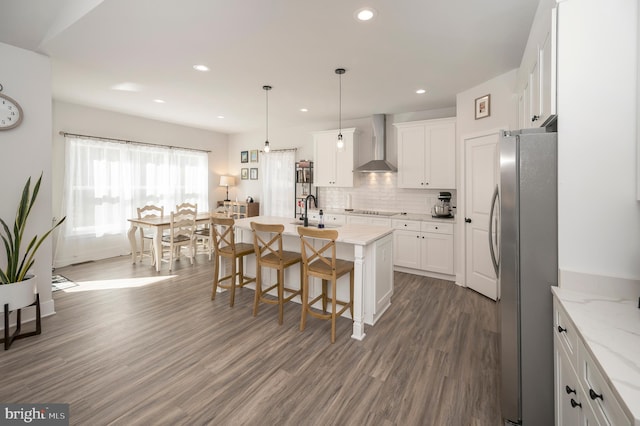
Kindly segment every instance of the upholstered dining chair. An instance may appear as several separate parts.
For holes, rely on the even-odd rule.
[[[169,259],[168,261],[170,265],[169,270],[173,270],[174,260],[180,256],[182,247],[186,247],[189,251],[188,257],[190,258],[190,263],[193,264],[193,260],[195,256],[195,233],[197,210],[184,209],[177,212],[171,212],[169,234],[162,237],[162,246],[167,248],[169,253]]]
[[[304,273],[302,293],[302,310],[300,330],[304,331],[306,323],[307,314],[315,318],[331,320],[331,343],[335,343],[336,325],[336,318],[349,309],[353,320],[354,272],[354,262],[336,258],[336,240],[338,236],[337,230],[311,228],[299,226],[298,231],[301,241],[301,250]],[[349,301],[342,301],[337,299],[337,289],[338,279],[349,273]],[[309,277],[316,277],[322,279],[322,289],[321,294],[309,301]],[[322,313],[313,310],[312,306],[320,300],[322,303]],[[331,312],[327,313],[327,301],[331,301]],[[328,292],[328,282],[331,282],[331,293]],[[318,241],[322,242],[320,247],[316,247]],[[342,306],[340,310],[336,310],[338,305]],[[327,251],[328,256],[324,257]]]
[[[243,261],[245,256],[254,253],[254,245],[249,243],[236,243],[234,227],[235,222],[233,218],[225,218],[212,216],[210,220],[211,225],[210,230],[213,236],[213,241],[215,257],[213,284],[211,300],[215,300],[218,286],[219,287],[229,290],[230,295],[229,299],[230,307],[234,306],[236,287],[242,287],[247,284],[255,281],[255,278],[248,278],[244,276],[244,270]],[[222,259],[228,259],[231,263],[231,274],[219,278]],[[236,282],[236,278],[239,278],[239,282]],[[228,284],[223,282],[229,280]]]
[[[139,231],[140,244],[139,259],[140,263],[145,255],[151,257],[151,265],[155,265],[155,250],[153,242],[154,234],[147,232],[140,226]],[[142,219],[160,217],[164,217],[164,207],[161,207],[153,205],[145,205],[145,206],[137,208],[138,219]],[[145,253],[145,241],[149,240],[149,251]]]
[[[303,278],[302,258],[300,253],[283,250],[282,232],[284,231],[284,224],[264,224],[253,222],[250,223],[254,238],[254,249],[256,256],[256,288],[254,300],[253,316],[257,316],[260,302],[279,305],[279,324],[283,324],[283,317],[284,303],[289,301],[301,293]],[[296,264],[300,267],[299,289],[293,289],[285,285],[285,269]],[[277,270],[277,278],[276,283],[269,285],[265,288],[262,287],[262,268],[269,268]],[[269,291],[277,288],[277,298],[267,297]]]

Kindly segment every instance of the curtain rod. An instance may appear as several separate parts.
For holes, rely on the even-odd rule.
[[[278,152],[293,151],[297,151],[298,148],[289,148],[287,149],[272,149],[268,152]],[[262,153],[269,154],[267,153],[266,153],[262,150],[259,151]]]
[[[151,143],[136,141],[120,139],[87,135],[77,134],[60,131],[59,134],[66,137],[67,136],[80,137],[101,140],[111,141],[119,143],[128,144],[132,144],[150,146],[154,146],[167,148],[174,149],[179,149],[191,151],[210,153],[210,150],[205,150],[172,146],[164,145],[155,143]]]

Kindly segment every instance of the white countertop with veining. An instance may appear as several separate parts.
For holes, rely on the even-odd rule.
[[[336,241],[350,244],[361,245],[367,245],[393,232],[392,228],[378,225],[358,224],[345,224],[340,226],[332,225],[327,225],[326,229],[334,229],[338,231],[338,237]],[[288,218],[267,216],[258,216],[235,220],[235,227],[251,230],[250,223],[255,222],[269,224],[283,224],[285,228],[283,232],[284,235],[293,235],[298,236],[297,227],[300,226],[297,220],[292,218]]]
[[[384,214],[380,215],[359,213],[355,211],[337,210],[331,209],[323,210],[325,214],[338,214],[350,216],[364,216],[374,218],[381,218],[419,221],[424,221],[448,223],[455,223],[455,216],[450,218],[434,217],[430,214],[400,213],[395,213],[391,215]],[[319,212],[316,208],[312,210],[309,210],[310,214]]]
[[[552,286],[552,290],[563,307],[567,312],[586,343],[587,348],[608,378],[609,383],[613,389],[625,403],[635,420],[635,425],[640,425],[640,311],[637,300],[620,299],[562,289]]]

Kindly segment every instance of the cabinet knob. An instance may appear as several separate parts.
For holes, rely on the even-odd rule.
[[[539,115],[533,115],[531,119],[532,123],[533,122],[537,121],[540,117]]]
[[[421,235],[416,235],[416,239],[417,237],[419,240],[420,236]]]
[[[422,240],[423,239],[426,237],[422,236]]]
[[[467,223],[471,223],[472,221],[472,219],[470,218],[465,218],[465,222]]]
[[[579,407],[581,408],[582,406],[582,404],[577,402],[572,398],[570,402],[572,407],[574,408]]]
[[[403,225],[406,227],[409,225],[405,224]]]
[[[576,394],[576,390],[571,388],[567,385],[565,386],[565,390],[567,394],[572,394],[570,393]]]
[[[436,229],[438,229],[437,225],[435,228]]]
[[[599,399],[603,400],[603,395],[601,394],[596,393],[593,389],[590,388],[589,391],[589,395],[592,400],[595,400],[599,398]]]
[[[567,332],[567,329],[562,327],[563,326],[558,325],[557,329],[559,333]]]

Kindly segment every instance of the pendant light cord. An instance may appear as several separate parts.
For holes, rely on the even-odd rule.
[[[266,92],[266,139],[268,142],[268,89]]]
[[[341,84],[342,74],[339,74],[339,132],[341,135],[341,89]]]

